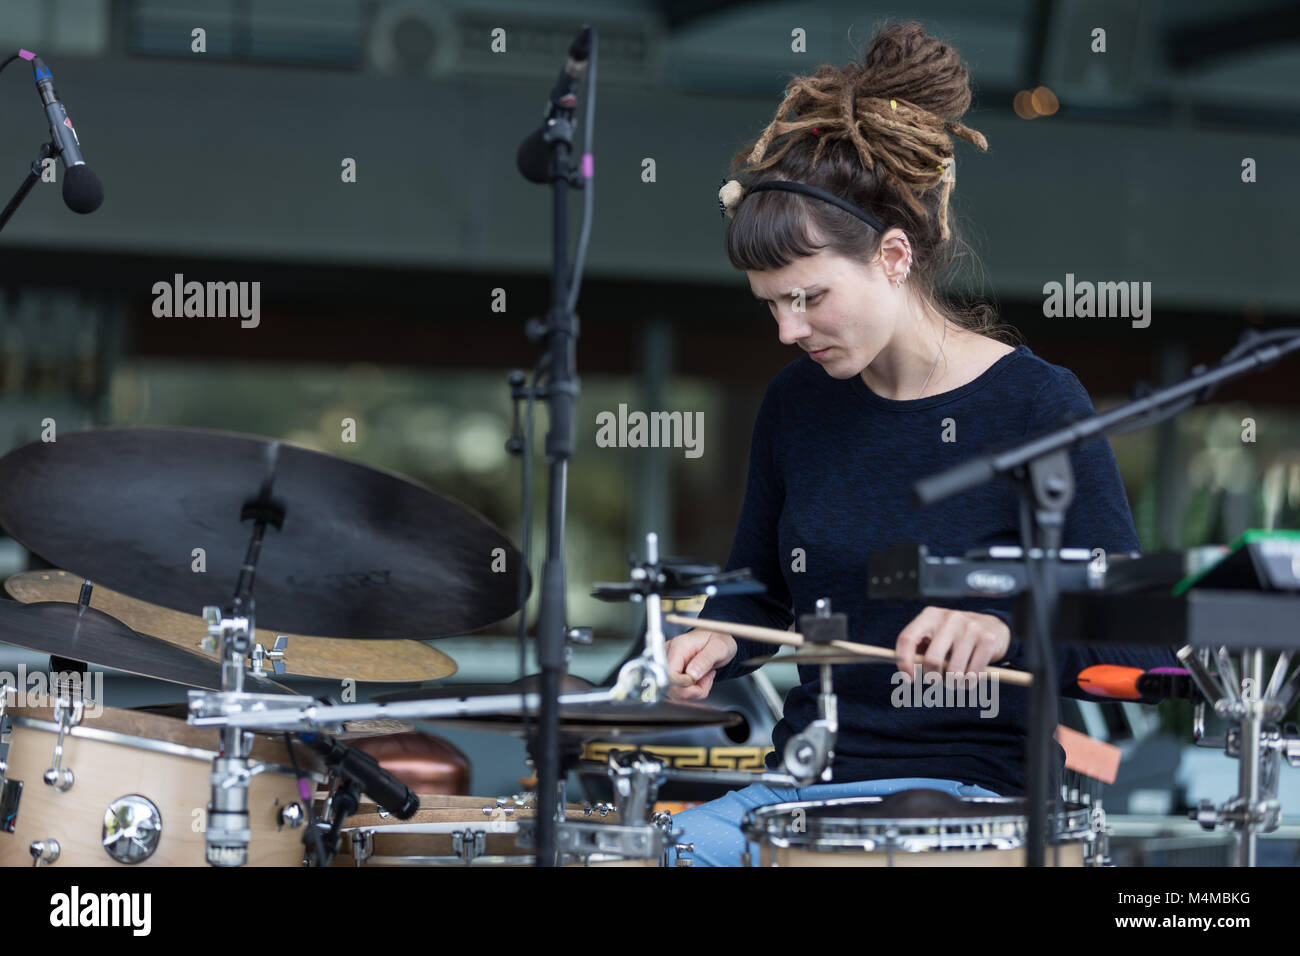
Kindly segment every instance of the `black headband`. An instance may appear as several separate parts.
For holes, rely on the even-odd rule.
[[[875,216],[853,204],[820,188],[797,182],[780,180],[769,180],[752,185],[745,190],[746,194],[763,190],[781,190],[802,193],[833,204],[860,219],[881,233],[886,231],[885,225]]]

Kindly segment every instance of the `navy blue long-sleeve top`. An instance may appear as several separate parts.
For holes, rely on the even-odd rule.
[[[850,640],[892,648],[901,630],[928,604],[995,614],[1011,624],[1011,600],[908,601],[867,599],[866,586],[868,557],[904,542],[921,542],[935,555],[960,555],[972,548],[1019,543],[1019,499],[1009,483],[999,480],[922,509],[910,493],[915,480],[1093,413],[1092,401],[1073,372],[1043,361],[1022,344],[971,382],[945,393],[915,400],[890,400],[874,394],[859,376],[836,381],[806,355],[786,366],[768,385],[753,429],[745,497],[727,568],[748,567],[767,588],[765,594],[718,597],[708,600],[700,617],[786,629],[820,597],[830,597],[833,611],[847,613]],[[935,777],[980,785],[1005,796],[1024,793],[1027,710],[1026,689],[999,683],[997,716],[981,717],[981,707],[894,707],[895,667],[877,664],[837,666],[834,671],[840,725],[833,769],[835,782],[901,777]],[[1141,550],[1110,443],[1100,437],[1072,452],[1076,492],[1067,514],[1062,546],[1105,549],[1108,554]],[[1087,666],[1104,662],[1145,668],[1177,665],[1169,649],[1056,645],[1061,693],[1084,698],[1073,678]],[[786,741],[817,717],[818,668],[802,666],[773,736],[769,766],[776,767]],[[738,676],[749,658],[773,653],[773,646],[737,638],[738,655],[718,673],[718,680]],[[1006,663],[1023,666],[1024,646],[1014,638]]]

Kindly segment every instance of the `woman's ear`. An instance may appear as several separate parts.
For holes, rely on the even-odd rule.
[[[886,279],[896,285],[901,285],[908,277],[912,264],[912,253],[905,232],[894,227],[885,233],[881,241],[877,261]]]

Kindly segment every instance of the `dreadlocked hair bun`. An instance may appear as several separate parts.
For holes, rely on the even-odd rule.
[[[925,32],[919,23],[909,23],[885,29],[874,37],[862,63],[853,62],[842,68],[823,64],[813,75],[796,77],[786,86],[785,96],[774,117],[747,153],[738,153],[733,168],[743,159],[751,174],[778,166],[791,150],[815,141],[810,163],[816,168],[826,150],[836,144],[850,144],[863,168],[888,181],[901,201],[920,217],[931,215],[921,200],[926,192],[940,186],[937,209],[939,239],[949,240],[948,199],[955,182],[954,135],[983,151],[988,150],[985,136],[959,121],[971,104],[970,78],[956,51]]]

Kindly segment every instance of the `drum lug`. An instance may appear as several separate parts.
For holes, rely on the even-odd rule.
[[[62,767],[64,742],[67,731],[72,727],[80,724],[84,710],[84,702],[81,698],[73,699],[61,693],[55,702],[54,717],[59,726],[52,759],[52,766],[46,770],[43,776],[44,783],[60,792],[65,792],[73,786],[75,778],[71,769]]]
[[[468,830],[451,834],[453,854],[463,860],[465,864],[470,865],[474,859],[484,855],[486,850],[486,833],[482,831]]]
[[[29,845],[29,851],[33,859],[33,866],[50,865],[57,861],[60,855],[61,848],[57,840],[48,837],[47,839],[34,841]]]
[[[1086,865],[1101,867],[1111,865],[1109,853],[1109,838],[1112,831],[1108,825],[1106,815],[1100,801],[1091,807],[1089,815],[1091,829],[1095,838],[1089,843]]]
[[[374,853],[374,830],[367,829],[355,831],[351,835],[351,850],[355,866],[362,866]]]

